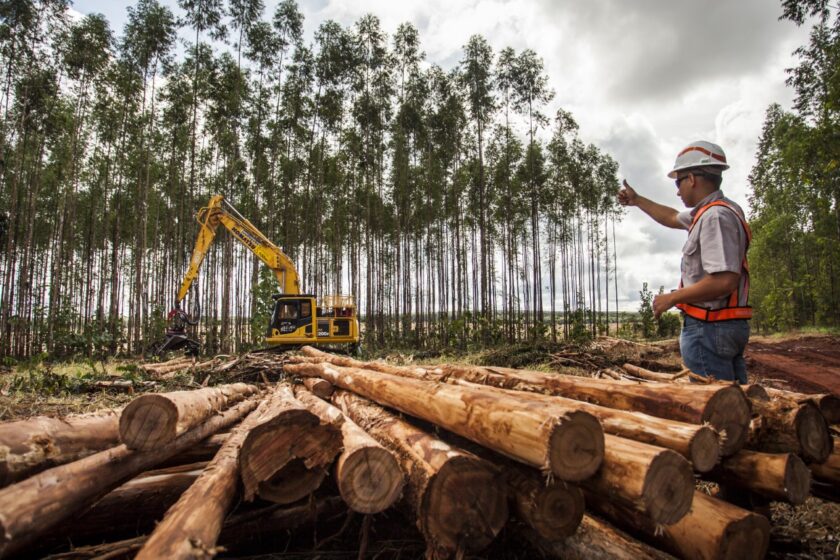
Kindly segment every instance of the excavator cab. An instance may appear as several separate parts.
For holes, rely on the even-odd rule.
[[[313,295],[288,295],[274,294],[273,298],[275,302],[266,338],[267,344],[357,344],[359,339],[359,326],[354,298],[346,295],[338,296],[332,295],[326,296],[320,301]]]

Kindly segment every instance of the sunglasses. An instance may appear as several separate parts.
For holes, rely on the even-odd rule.
[[[682,181],[692,175],[690,172],[689,174],[679,177],[675,180],[675,184],[678,189],[680,188],[681,184]]]

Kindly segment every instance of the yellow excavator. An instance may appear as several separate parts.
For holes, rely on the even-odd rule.
[[[350,295],[330,295],[318,298],[314,295],[300,293],[300,279],[292,260],[220,195],[214,195],[206,207],[200,209],[196,216],[200,228],[188,268],[176,297],[176,310],[180,310],[180,306],[198,275],[200,267],[215,237],[217,227],[221,224],[240,242],[255,254],[274,274],[282,292],[272,296],[275,303],[264,341],[271,346],[298,346],[306,344],[348,344],[352,353],[359,349],[359,324],[354,296]],[[161,346],[171,351],[178,341],[170,340],[174,333],[167,331],[167,341]]]

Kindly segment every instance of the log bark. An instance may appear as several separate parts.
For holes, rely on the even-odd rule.
[[[271,395],[263,400],[259,407],[234,429],[217,454],[192,485],[168,511],[137,556],[137,560],[154,560],[159,558],[176,559],[196,558],[215,555],[215,546],[225,518],[236,496],[240,474],[240,464],[254,464],[242,460],[241,454],[249,450],[252,461],[254,449],[246,444],[256,431],[289,410],[290,387],[282,384],[276,386]],[[272,463],[271,458],[261,458],[259,465],[264,466]]]
[[[575,481],[582,480],[594,474],[601,462],[603,455],[603,433],[600,423],[591,414],[558,404],[547,405],[523,398],[496,394],[490,395],[482,388],[456,386],[430,382],[354,368],[346,368],[323,364],[286,365],[285,370],[291,374],[323,377],[334,385],[357,393],[379,403],[431,422],[484,446],[525,463],[553,473],[562,480]]]
[[[648,369],[628,363],[626,363],[621,366],[625,371],[634,376],[643,379],[660,382],[674,382],[678,378],[676,375],[652,371]]]
[[[809,467],[815,482],[812,487],[812,492],[820,497],[834,501],[840,501],[840,438],[834,436],[834,447],[832,452],[825,462],[821,463],[811,463]]]
[[[644,517],[637,515],[622,506],[586,492],[587,503],[616,523],[642,533],[658,547],[669,551],[686,560],[706,560],[729,559],[760,560],[766,555],[769,543],[770,524],[766,518],[695,490],[691,511],[676,524],[664,526],[657,526]]]
[[[489,387],[458,379],[448,379],[418,368],[409,368],[397,369],[386,364],[388,370],[400,372],[402,376],[449,382],[459,385],[481,389],[489,394],[497,394],[535,400],[549,404],[563,404],[589,413],[599,419],[605,432],[626,438],[674,450],[690,460],[695,470],[702,473],[710,471],[719,461],[721,454],[721,446],[720,435],[711,426],[692,424],[650,416],[646,414],[609,408],[581,401],[575,401],[536,393],[510,392],[504,389]],[[312,363],[322,363],[326,354],[318,351],[320,355]],[[352,363],[356,361],[347,358],[339,357],[340,363]]]
[[[340,365],[353,363],[358,367],[399,375],[418,376],[439,380],[452,377],[472,382],[507,389],[540,393],[546,393],[595,404],[610,408],[644,413],[653,416],[695,424],[710,424],[723,435],[721,451],[725,457],[739,451],[746,440],[750,418],[750,405],[742,390],[738,386],[720,384],[706,385],[686,385],[670,383],[632,383],[507,368],[485,368],[443,365],[426,368],[417,367],[403,368],[375,362],[358,362],[304,347],[303,351],[306,355]]]
[[[562,481],[545,482],[535,471],[520,467],[505,466],[504,473],[505,480],[509,489],[517,516],[529,525],[543,538],[552,542],[562,540],[574,534],[581,522],[584,514],[584,498],[582,492],[578,486]]]
[[[829,393],[821,394],[806,394],[770,388],[765,388],[768,395],[773,398],[791,399],[801,404],[805,402],[812,402],[818,407],[825,418],[828,424],[836,424],[840,423],[840,397]]]
[[[42,416],[0,424],[0,487],[4,487],[33,475],[46,469],[77,460],[99,451],[119,445],[118,422],[119,411],[102,410],[91,414],[67,416],[63,418],[53,418]]]
[[[89,456],[74,462],[49,469],[0,491],[0,557],[6,557],[20,551],[29,543],[52,530],[56,525],[86,507],[124,482],[217,432],[222,431],[240,420],[257,406],[257,399],[249,399],[210,419],[164,446],[143,452],[133,451],[122,445]]]
[[[602,425],[605,433],[675,451],[690,461],[697,472],[708,472],[718,464],[721,456],[721,436],[712,426],[693,424],[660,418],[641,413],[609,408],[581,401],[575,401],[561,397],[531,393],[514,393],[526,398],[549,404],[563,402],[566,406],[587,412],[598,418]],[[510,394],[509,390],[488,387],[484,390],[494,394]],[[453,380],[460,385],[483,386],[460,380]]]
[[[119,423],[120,440],[130,449],[147,450],[166,444],[220,411],[258,391],[257,387],[241,383],[195,390],[142,395],[132,400],[121,413]]]
[[[328,381],[318,378],[303,378],[303,384],[307,390],[316,396],[322,399],[329,399],[333,392],[334,388]]]
[[[548,557],[560,558],[566,560],[673,560],[672,556],[654,548],[630,536],[606,522],[587,514],[583,518],[580,526],[575,534],[564,540],[551,542],[541,537],[533,530],[520,531],[524,537],[539,550]]]
[[[250,430],[242,445],[239,460],[245,500],[252,501],[257,495],[263,499],[282,504],[291,503],[304,497],[319,487],[325,476],[327,469],[341,449],[341,418],[337,419],[332,423],[325,423],[294,397],[291,387],[283,383],[275,392],[275,398],[269,414],[263,416],[260,424]]]
[[[609,435],[606,438],[605,458],[601,468],[595,477],[581,483],[587,493],[596,494],[603,499],[619,501],[629,508],[645,515],[655,524],[671,525],[682,518],[690,509],[694,492],[694,481],[690,465],[684,458],[672,451]]]
[[[786,501],[795,505],[803,504],[810,493],[811,473],[803,461],[796,455],[790,453],[774,454],[743,450],[737,454],[723,461],[719,469],[715,471],[713,478],[726,483],[746,489],[771,499]]]
[[[654,416],[696,424],[710,424],[724,436],[721,451],[724,456],[732,455],[742,447],[746,438],[750,415],[749,402],[739,387],[731,385],[695,385],[668,383],[619,383],[609,380],[579,377],[528,370],[516,370],[508,368],[467,368],[460,366],[441,366],[440,370],[445,374],[469,380],[486,380],[487,384],[522,390],[547,393],[618,409],[644,413]]]
[[[365,514],[379,513],[391,507],[401,495],[405,482],[403,473],[395,455],[380,444],[353,421],[345,417],[341,425],[343,449],[336,462],[335,477],[340,494],[349,507],[355,511]],[[294,394],[303,404],[324,421],[336,416],[342,416],[341,411],[301,387],[297,387]]]
[[[833,444],[825,418],[814,403],[807,401],[801,404],[777,399],[769,402],[753,401],[753,408],[759,414],[753,421],[749,432],[748,449],[770,453],[794,453],[801,456],[807,462],[824,462],[832,452]]]
[[[493,465],[447,443],[417,428],[382,408],[351,392],[337,390],[332,399],[343,413],[383,444],[395,452],[407,477],[405,502],[411,515],[427,542],[427,557],[442,558],[465,552],[477,552],[487,546],[504,526],[508,516],[506,498],[499,472]]]

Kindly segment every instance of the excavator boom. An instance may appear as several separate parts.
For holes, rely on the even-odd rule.
[[[284,295],[295,295],[300,293],[300,283],[298,274],[292,262],[284,252],[274,244],[248,220],[243,217],[237,210],[220,195],[214,195],[207,206],[197,212],[196,218],[201,227],[192,254],[189,267],[177,295],[177,301],[183,301],[197,276],[201,265],[215,237],[217,228],[220,223],[231,232],[235,238],[247,247],[273,272]]]

